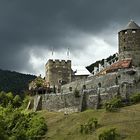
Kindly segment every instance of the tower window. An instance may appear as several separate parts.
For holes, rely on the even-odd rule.
[[[132,30],[132,33],[136,33],[136,30]]]

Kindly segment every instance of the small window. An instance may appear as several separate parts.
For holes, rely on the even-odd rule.
[[[58,83],[61,84],[62,82],[62,80],[58,80]]]
[[[125,34],[127,34],[127,31],[125,31]]]
[[[132,30],[132,33],[136,33],[136,31],[134,30]]]
[[[83,89],[86,89],[86,85],[83,85]]]
[[[124,32],[126,31],[122,31],[122,34],[126,33]]]
[[[72,87],[69,87],[69,91],[72,91]]]
[[[101,87],[101,83],[98,83],[98,87],[100,88]]]

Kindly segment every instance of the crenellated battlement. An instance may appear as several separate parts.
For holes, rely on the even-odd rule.
[[[47,63],[45,64],[49,63],[53,63],[52,64],[57,63],[61,64],[60,63],[64,64],[71,63],[71,60],[61,60],[57,59],[53,60],[54,59],[49,59]]]
[[[63,66],[67,67],[71,67],[71,60],[60,60],[56,59],[56,60],[49,59],[47,63],[46,62],[46,67],[65,67]]]

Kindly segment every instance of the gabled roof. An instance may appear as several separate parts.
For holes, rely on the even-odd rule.
[[[114,63],[106,68],[102,70],[98,73],[97,72],[96,76],[104,75],[104,74],[117,71],[118,69],[122,69],[131,68],[131,64],[132,60],[131,58],[127,58],[127,59],[120,60]]]
[[[72,66],[73,71],[75,71],[75,75],[89,75],[91,73],[83,66]]]
[[[122,30],[135,29],[140,29],[139,25],[137,24],[132,20],[126,25],[127,26],[123,29]]]
[[[118,62],[114,63],[109,67],[107,68],[106,72],[109,72],[114,71],[120,69],[130,68],[131,67],[131,63],[132,59],[130,58],[126,59],[120,60]]]

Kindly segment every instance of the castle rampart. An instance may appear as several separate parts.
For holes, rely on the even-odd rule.
[[[93,109],[97,107],[98,101],[98,95],[100,92],[100,99],[101,97],[100,103],[103,104],[107,101],[119,95],[120,96],[124,99],[127,99],[128,96],[139,91],[140,91],[140,70],[138,69],[129,69],[127,70],[122,70],[117,73],[113,74],[108,74],[105,76],[98,77],[89,79],[88,81],[76,81],[69,84],[63,86],[63,93],[53,94],[44,94],[36,96],[34,98],[38,98],[38,96],[41,96],[41,107],[42,109],[46,109],[50,111],[63,111],[74,112],[81,111],[86,108],[86,109],[89,108]],[[74,85],[78,84],[78,87],[76,86],[77,90],[79,90],[79,97],[76,97],[74,93]],[[69,92],[69,86],[73,86],[73,90]],[[83,84],[85,84],[86,88],[87,89],[82,89]],[[36,100],[33,101],[37,101],[37,99]],[[100,87],[99,85],[100,82]]]

